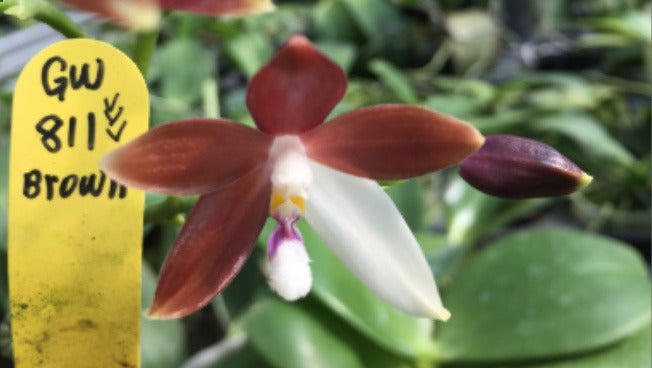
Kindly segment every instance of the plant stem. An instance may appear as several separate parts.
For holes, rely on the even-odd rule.
[[[169,196],[164,201],[152,205],[145,208],[144,219],[145,223],[168,223],[175,222],[175,219],[178,214],[188,212],[194,205],[199,197],[183,197]]]
[[[68,38],[88,38],[87,34],[63,12],[55,6],[48,2],[42,1],[31,3],[27,5],[23,5],[16,0],[8,0],[0,4],[0,13],[12,15],[22,20],[32,18],[48,25]]]
[[[229,355],[229,354],[242,348],[247,343],[247,337],[244,332],[240,332],[202,350],[194,355],[183,364],[182,368],[203,368],[215,366],[219,362]]]
[[[227,331],[231,323],[231,317],[226,305],[224,298],[222,293],[215,298],[211,304],[213,310],[223,330]]]
[[[133,60],[145,78],[148,71],[152,56],[155,49],[159,33],[158,28],[157,30],[145,32],[139,32],[136,37],[136,42]]]
[[[204,116],[210,118],[219,118],[220,113],[219,100],[219,93],[217,79],[212,78],[208,78],[204,80],[202,86],[202,90],[203,108]]]
[[[49,2],[41,2],[35,7],[34,11],[33,18],[47,24],[68,38],[88,38],[89,36],[63,12]]]

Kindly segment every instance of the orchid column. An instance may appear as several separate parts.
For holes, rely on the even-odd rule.
[[[284,299],[292,300],[307,294],[311,283],[309,264],[301,235],[293,224],[303,215],[331,249],[358,278],[387,302],[413,315],[446,320],[450,315],[441,303],[432,274],[417,242],[395,206],[375,180],[396,180],[417,176],[457,163],[479,148],[485,140],[474,128],[453,118],[418,107],[399,105],[381,105],[350,111],[321,124],[346,91],[346,77],[338,66],[318,52],[304,36],[293,36],[252,79],[247,92],[247,105],[260,131],[223,119],[194,119],[172,122],[158,127],[105,157],[101,167],[115,180],[136,188],[173,195],[200,194],[200,198],[188,217],[164,264],[149,315],[153,318],[174,318],[190,314],[205,305],[231,282],[251,252],[267,216],[272,216],[279,224],[269,238],[270,284]]]

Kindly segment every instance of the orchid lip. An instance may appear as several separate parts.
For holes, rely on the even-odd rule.
[[[291,219],[276,219],[278,224],[275,230],[269,235],[267,252],[268,260],[267,276],[269,285],[280,297],[291,302],[307,295],[311,288],[312,284],[312,273],[309,265],[310,260],[304,246],[304,241],[299,231],[295,225],[298,218]]]

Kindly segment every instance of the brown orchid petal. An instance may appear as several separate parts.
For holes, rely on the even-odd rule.
[[[455,164],[480,148],[484,140],[483,136],[472,126],[452,117],[434,112],[427,109],[413,106],[388,104],[358,109],[341,115],[302,136],[309,157],[331,167],[355,175],[380,180],[397,180],[420,175]]]
[[[218,119],[189,119],[161,125],[105,156],[100,164],[101,169],[114,179],[123,184],[149,191],[170,194],[202,194],[212,192],[244,175],[256,167],[266,163],[272,138],[246,126],[231,121]]]
[[[150,318],[163,319],[182,317],[199,309],[207,304],[229,284],[239,271],[251,252],[266,219],[270,196],[269,169],[265,167],[257,169],[219,191],[210,194],[202,195],[188,217],[185,224],[168,255],[162,268],[154,299],[147,313]]]
[[[290,38],[269,63],[262,68],[251,80],[247,92],[247,105],[259,129],[270,134],[294,134],[306,131],[320,124],[344,95],[346,88],[346,78],[343,71],[333,62],[321,54],[304,36],[296,35]]]
[[[95,0],[91,1],[85,0],[63,0],[64,2],[81,10],[92,12],[100,15],[132,30],[137,31],[146,31],[154,29],[158,26],[161,17],[159,4],[157,0]]]
[[[273,10],[275,8],[271,0],[158,0],[162,7],[171,10],[179,10],[208,15],[240,15],[260,13]]]

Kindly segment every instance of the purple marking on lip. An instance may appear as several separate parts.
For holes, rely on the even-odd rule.
[[[299,219],[298,217],[289,219],[285,219],[274,217],[277,222],[277,225],[268,238],[267,247],[267,255],[270,260],[274,257],[278,248],[282,243],[283,241],[292,240],[297,240],[303,243],[302,235],[296,227],[296,223]]]

